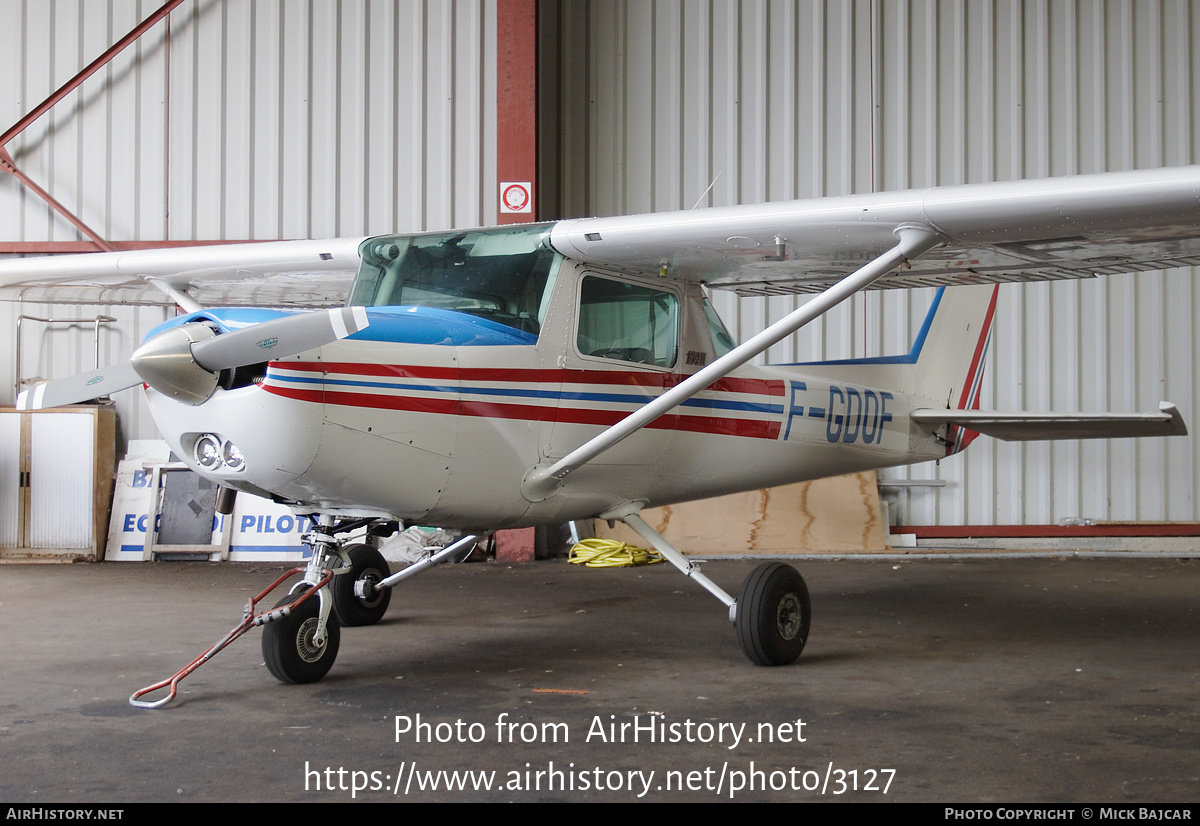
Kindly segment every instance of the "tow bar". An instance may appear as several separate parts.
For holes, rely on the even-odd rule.
[[[253,628],[287,617],[297,607],[318,593],[334,577],[334,571],[325,568],[323,577],[314,587],[310,588],[292,604],[274,609],[255,615],[255,607],[282,583],[294,575],[306,573],[307,567],[297,567],[283,574],[265,590],[249,600],[243,614],[243,621],[198,657],[170,678],[138,690],[129,699],[130,705],[139,708],[151,709],[160,708],[175,698],[179,682],[189,675],[227,646]],[[138,699],[148,694],[169,687],[168,695],[156,701],[146,701]]]

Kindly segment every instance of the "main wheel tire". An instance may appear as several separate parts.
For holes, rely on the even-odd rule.
[[[743,585],[737,602],[736,623],[738,640],[749,659],[757,665],[774,666],[790,664],[800,656],[806,642],[810,627],[811,615],[810,597],[804,580],[793,567],[778,562],[762,564],[748,576]]]
[[[351,566],[348,572],[335,576],[331,584],[334,608],[342,625],[349,627],[373,625],[382,619],[390,603],[391,588],[375,590],[366,598],[356,597],[355,588],[359,580],[376,584],[390,575],[390,570],[385,558],[375,549],[363,543],[346,547]]]
[[[270,673],[283,683],[302,684],[318,681],[330,670],[336,658],[340,642],[340,628],[336,617],[332,611],[326,624],[326,639],[323,645],[316,645],[314,639],[319,613],[319,595],[314,595],[285,617],[265,625],[262,637],[262,651],[265,663]],[[300,598],[306,590],[287,595],[276,604],[276,608],[291,604]]]

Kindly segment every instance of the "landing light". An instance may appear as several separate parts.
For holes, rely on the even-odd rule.
[[[233,443],[215,434],[207,433],[199,436],[193,446],[193,456],[196,463],[204,470],[216,472],[222,470],[237,472],[244,469],[246,462],[244,455]]]
[[[213,434],[205,434],[196,441],[193,451],[194,458],[199,465],[207,470],[215,470],[221,463],[222,450],[220,441]]]
[[[226,466],[233,471],[241,470],[245,464],[245,460],[243,455],[237,447],[231,442],[227,441],[224,446],[222,457]]]

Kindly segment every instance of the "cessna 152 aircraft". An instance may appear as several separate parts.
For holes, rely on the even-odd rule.
[[[173,451],[196,472],[230,489],[272,498],[314,519],[304,578],[275,609],[257,616],[267,667],[284,682],[311,682],[325,676],[337,653],[341,627],[377,623],[387,608],[392,586],[496,529],[598,518],[621,520],[727,606],[745,654],[762,666],[791,663],[800,655],[810,628],[810,599],[796,570],[774,561],[751,573],[736,599],[714,584],[638,515],[647,507],[839,474],[935,459],[959,452],[979,433],[1010,439],[1184,435],[1187,427],[1172,404],[1146,414],[1031,414],[979,411],[979,391],[1000,282],[1081,277],[1200,264],[1200,167],[951,187],[707,210],[333,241],[302,241],[0,261],[0,283],[57,283],[128,277],[151,281],[189,312],[154,329],[128,363],[33,387],[19,397],[22,409],[71,404],[143,383],[154,418]],[[934,285],[940,290],[909,354],[817,364],[751,366],[749,360],[861,289]],[[346,308],[309,312],[201,306],[196,296],[220,279],[357,272]],[[705,287],[751,294],[816,293],[809,302],[742,344],[736,346],[706,299]],[[394,575],[370,543],[346,543],[352,530],[383,534],[400,523],[469,530],[464,541]]]

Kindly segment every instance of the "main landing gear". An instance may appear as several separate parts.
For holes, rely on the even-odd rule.
[[[334,578],[330,586],[333,596],[334,609],[341,623],[349,628],[376,624],[382,619],[390,603],[391,589],[378,587],[389,575],[391,571],[386,561],[379,551],[367,544],[353,544],[344,548],[343,552],[349,564],[347,572]]]
[[[807,640],[811,618],[811,603],[806,585],[800,574],[792,567],[779,562],[763,563],[751,573],[744,582],[738,599],[735,620],[738,641],[751,661],[760,666],[789,665],[799,657]]]
[[[696,581],[728,607],[730,621],[735,624],[739,643],[749,659],[757,665],[766,666],[788,665],[798,659],[806,643],[811,621],[811,603],[806,584],[800,574],[790,566],[779,562],[763,563],[746,578],[737,601],[700,572],[699,568],[642,519],[636,511],[618,511],[601,517],[620,519],[632,528],[683,573]]]

